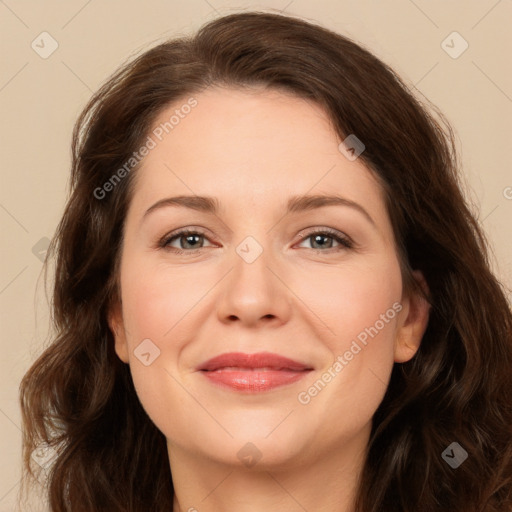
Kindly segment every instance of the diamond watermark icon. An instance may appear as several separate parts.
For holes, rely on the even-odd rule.
[[[237,452],[237,456],[239,459],[245,466],[250,467],[254,466],[262,457],[261,451],[252,443],[248,442]]]
[[[46,237],[42,237],[32,248],[32,253],[42,262],[44,262],[48,248],[50,244],[50,240]]]
[[[263,251],[262,247],[252,236],[248,236],[237,246],[236,251],[242,259],[248,263],[252,263],[260,256]]]
[[[32,41],[31,46],[32,48],[41,58],[46,59],[50,57],[57,49],[59,45],[57,41],[47,32],[43,31]]]
[[[43,469],[47,469],[52,463],[57,455],[57,451],[52,447],[46,443],[43,443],[34,450],[31,454],[31,458]]]
[[[469,46],[468,42],[464,39],[460,33],[453,31],[443,40],[441,44],[441,48],[453,59],[457,59],[466,51]]]
[[[456,442],[452,442],[442,453],[442,458],[454,469],[458,468],[468,457],[468,454],[460,444]]]
[[[150,366],[160,355],[161,352],[157,345],[155,345],[149,338],[143,340],[136,348],[134,351],[134,354],[141,363],[146,366]]]
[[[361,140],[354,134],[351,134],[345,138],[344,141],[339,144],[338,148],[341,153],[350,161],[355,161],[365,150],[365,146]]]

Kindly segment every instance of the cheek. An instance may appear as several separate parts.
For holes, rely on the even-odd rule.
[[[346,343],[376,323],[381,327],[381,315],[385,316],[384,320],[392,320],[396,317],[394,309],[386,317],[386,313],[394,303],[400,301],[402,293],[402,283],[399,265],[395,258],[390,258],[364,264],[358,263],[336,268],[320,267],[313,272],[304,272],[293,285],[293,289],[303,301],[319,318],[327,329],[323,340],[332,351],[346,350]],[[386,338],[391,331],[388,327],[395,322],[385,322]]]
[[[185,418],[185,424],[194,418],[186,418],[190,408],[189,399],[176,379],[176,369],[180,351],[184,342],[179,342],[183,337],[180,321],[189,310],[197,293],[187,287],[183,288],[165,272],[161,272],[156,269],[145,271],[141,265],[136,270],[130,273],[128,267],[122,283],[123,299],[123,315],[129,353],[130,370],[137,395],[144,409],[155,425],[163,432],[179,430]],[[180,420],[174,425],[174,416],[168,411],[180,410]]]
[[[355,267],[339,269],[335,272],[316,273],[314,277],[303,281],[298,293],[329,328],[323,336],[322,341],[330,353],[321,371],[303,387],[298,400],[311,414],[304,418],[315,418],[329,410],[332,417],[342,418],[347,429],[355,431],[370,420],[383,398],[394,362],[394,344],[399,313],[402,285],[399,263],[391,258],[377,266]],[[334,422],[331,429],[334,437],[340,434]]]
[[[138,343],[145,338],[150,338],[157,344],[161,344],[170,338],[179,327],[180,321],[188,314],[192,313],[193,307],[200,302],[208,288],[203,279],[198,279],[198,276],[184,270],[164,268],[158,265],[145,266],[143,261],[140,266],[134,262],[129,266],[134,270],[130,272],[128,264],[122,281],[123,299],[123,312],[125,325],[129,333],[129,341],[132,345]]]

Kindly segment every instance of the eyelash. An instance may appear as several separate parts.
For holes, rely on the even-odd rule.
[[[351,249],[355,247],[351,239],[337,231],[330,228],[323,228],[320,230],[312,231],[303,236],[301,241],[309,238],[315,235],[327,235],[328,238],[332,238],[339,243],[343,247],[334,247],[326,250],[313,248],[311,250],[319,252],[328,252],[326,253],[337,252],[346,249]],[[206,235],[203,231],[192,230],[188,228],[185,228],[164,236],[158,243],[159,248],[173,252],[177,254],[193,253],[194,254],[198,251],[205,248],[187,249],[179,249],[168,245],[174,240],[184,236],[197,235],[206,237]]]

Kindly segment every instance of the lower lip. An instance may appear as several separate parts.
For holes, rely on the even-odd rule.
[[[247,370],[217,370],[215,371],[201,371],[212,383],[225,387],[228,387],[235,390],[256,393],[270,390],[284,385],[293,383],[303,378],[313,370],[298,371],[288,370],[271,370],[267,371]]]

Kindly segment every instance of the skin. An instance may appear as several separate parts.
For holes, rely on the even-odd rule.
[[[199,103],[145,158],[136,178],[133,198],[126,218],[120,270],[121,304],[114,305],[109,316],[118,358],[129,364],[138,396],[149,416],[166,437],[175,493],[174,511],[259,511],[352,511],[357,479],[363,465],[373,416],[383,398],[394,363],[406,362],[416,354],[428,321],[428,306],[421,297],[404,295],[392,228],[380,186],[361,160],[350,161],[337,149],[340,141],[323,110],[315,104],[278,91],[211,88],[194,96]],[[206,360],[225,352],[261,352],[273,352],[311,365],[315,370],[298,382],[261,393],[245,394],[213,386],[196,367]],[[299,402],[298,393],[307,391],[366,328],[373,325],[397,302],[402,308],[307,405]],[[331,206],[285,215],[286,200],[293,195],[335,193],[359,204],[374,221],[350,206]],[[161,199],[180,195],[204,195],[216,197],[221,205],[217,215],[174,206],[160,207],[144,217],[145,211]],[[264,251],[250,264],[235,251],[248,235],[254,238]],[[167,250],[158,246],[159,239],[183,226],[202,230],[206,236],[174,238]],[[146,367],[133,352],[147,338],[161,351],[159,357]],[[315,235],[327,227],[338,231],[356,243],[348,249],[329,235],[315,244]],[[260,460],[250,468],[237,454],[243,447]],[[183,100],[163,111],[154,126],[168,119]],[[189,251],[198,246],[196,253],[176,254],[172,248]]]

